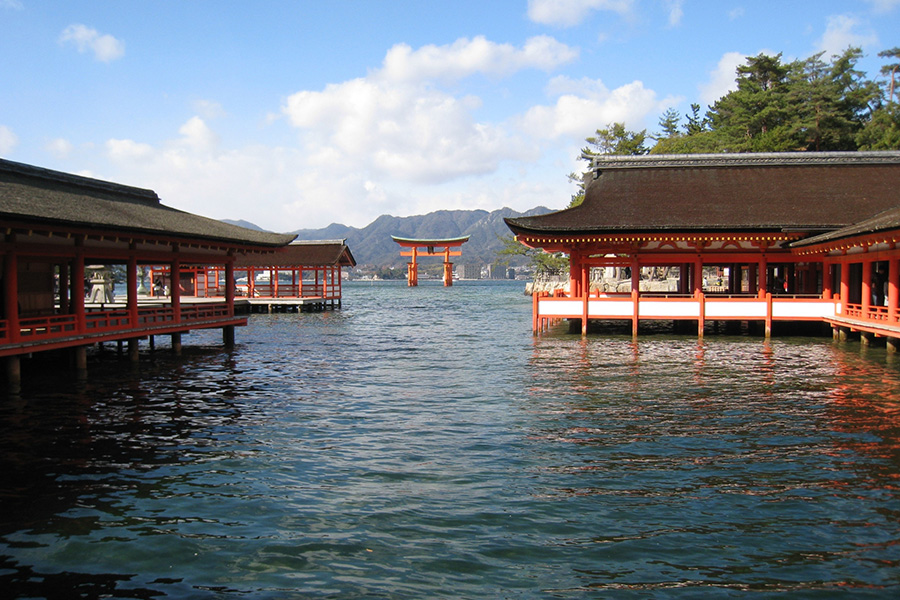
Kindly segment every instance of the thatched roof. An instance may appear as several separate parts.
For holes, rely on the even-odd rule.
[[[318,241],[295,241],[273,253],[261,256],[249,255],[238,256],[235,262],[235,267],[287,267],[306,266],[310,267],[333,266],[355,266],[356,262],[344,240],[320,240]]]
[[[886,231],[900,230],[900,206],[883,212],[871,218],[849,226],[801,240],[792,244],[791,247],[802,247],[844,239],[857,236]]]
[[[162,204],[156,193],[151,190],[127,186],[55,171],[0,159],[0,218],[8,222],[38,226],[48,225],[104,234],[155,236],[196,241],[201,240],[243,246],[272,248],[288,244],[295,236],[291,234],[279,234],[252,230],[171,208]]]
[[[900,152],[838,152],[832,153],[791,153],[599,157],[593,162],[583,204],[577,207],[539,216],[506,219],[507,225],[516,233],[540,235],[567,235],[610,232],[795,231],[815,233],[845,227],[900,205]]]

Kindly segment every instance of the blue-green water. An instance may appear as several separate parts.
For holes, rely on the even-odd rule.
[[[97,598],[553,598],[868,597],[900,596],[900,361],[880,350],[817,339],[648,336],[574,336],[558,331],[537,339],[531,335],[530,304],[519,283],[464,283],[454,287],[348,284],[343,310],[313,314],[252,315],[233,352],[222,349],[218,330],[186,335],[184,357],[172,358],[163,339],[134,366],[111,350],[89,364],[91,381],[77,386],[65,370],[28,373],[21,397],[0,401],[0,597]]]

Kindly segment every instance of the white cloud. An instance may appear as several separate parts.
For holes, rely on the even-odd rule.
[[[198,151],[212,151],[218,144],[219,138],[207,125],[200,117],[195,116],[188,120],[178,131],[182,136],[180,143],[186,147]]]
[[[482,105],[480,98],[465,95],[455,96],[435,87],[436,82],[457,80],[476,73],[499,76],[529,68],[548,69],[573,59],[576,52],[549,37],[541,36],[527,41],[521,48],[491,42],[483,38],[462,39],[448,46],[427,46],[415,51],[404,45],[395,46],[387,53],[382,68],[363,78],[328,85],[321,91],[300,91],[287,98],[282,110],[291,124],[299,129],[308,152],[321,165],[345,166],[349,164],[368,172],[408,182],[440,182],[494,171],[502,161],[526,156],[529,151],[525,144],[496,124],[477,122],[472,113]]]
[[[741,18],[745,16],[745,11],[744,7],[736,7],[731,9],[728,13],[729,20],[735,20]]]
[[[136,142],[132,140],[122,139],[110,139],[105,144],[107,156],[115,162],[126,162],[137,160],[143,160],[151,157],[154,153],[154,149],[151,145]]]
[[[19,10],[25,8],[20,0],[0,0],[0,8],[16,9]]]
[[[267,119],[267,126],[281,127],[284,122],[297,131],[300,142],[295,148],[258,146],[228,148],[209,124],[221,109],[216,103],[195,102],[199,114],[181,125],[164,143],[152,146],[129,139],[108,139],[105,152],[116,181],[155,189],[167,205],[216,218],[245,218],[265,228],[282,231],[322,227],[333,221],[362,227],[382,214],[406,215],[427,213],[437,208],[495,208],[506,205],[521,211],[540,204],[561,208],[572,192],[564,174],[576,169],[578,150],[585,137],[614,119],[639,127],[648,113],[656,115],[672,102],[660,100],[639,81],[611,90],[595,79],[554,78],[546,88],[553,102],[499,122],[480,117],[491,110],[493,101],[462,92],[462,79],[472,75],[499,77],[525,69],[547,69],[570,59],[571,51],[551,38],[540,37],[515,47],[478,38],[415,50],[397,45],[386,55],[382,66],[363,77],[332,83],[319,90],[300,90],[283,100],[281,118]]]
[[[600,80],[583,79],[575,81],[565,77],[556,77],[550,83],[547,90],[552,94],[559,94],[555,104],[548,106],[534,106],[519,121],[518,126],[533,137],[550,139],[565,137],[581,140],[598,129],[614,122],[621,122],[632,128],[643,129],[642,124],[647,115],[662,110],[676,101],[672,98],[658,99],[654,91],[646,89],[641,81],[635,81],[612,90],[607,89]]]
[[[0,155],[9,155],[18,144],[18,138],[11,129],[4,125],[0,125]]]
[[[900,6],[900,0],[865,0],[872,5],[874,11],[881,14],[893,11],[895,9]]]
[[[475,122],[470,111],[481,104],[475,97],[459,98],[424,86],[408,84],[393,85],[376,79],[356,79],[344,83],[328,85],[322,92],[300,91],[287,99],[284,110],[292,125],[301,129],[312,154],[320,159],[327,157],[335,165],[351,165],[405,181],[440,182],[463,176],[493,171],[500,160],[519,154],[515,141],[496,126]]]
[[[55,157],[59,159],[64,159],[69,157],[73,149],[73,145],[67,140],[63,138],[58,138],[50,141],[44,148]]]
[[[746,62],[746,56],[738,52],[728,52],[722,56],[714,70],[710,72],[710,78],[708,82],[699,86],[701,104],[708,107],[730,91],[737,89],[736,76],[736,68]]]
[[[478,73],[500,77],[509,75],[522,69],[533,68],[548,70],[577,59],[578,51],[548,36],[539,36],[529,39],[521,49],[508,44],[498,44],[479,36],[472,39],[462,38],[452,44],[443,46],[428,45],[414,51],[406,44],[397,44],[387,52],[380,75],[393,82],[432,80],[454,81]]]
[[[683,6],[684,0],[664,0],[664,3],[668,11],[668,20],[669,26],[674,27],[680,24],[684,13]]]
[[[225,116],[227,113],[220,103],[211,100],[199,99],[192,103],[195,111],[204,118],[211,120]]]
[[[580,24],[590,13],[600,10],[605,10],[614,12],[624,16],[630,14],[635,3],[634,0],[529,0],[527,13],[529,18],[536,23],[568,27]]]
[[[59,40],[61,44],[70,43],[75,45],[79,52],[93,52],[95,59],[104,62],[110,62],[123,56],[125,50],[123,42],[108,34],[102,35],[96,30],[81,24],[74,24],[67,27],[62,33]]]
[[[817,44],[818,50],[827,52],[825,58],[835,55],[840,55],[849,47],[864,47],[873,46],[879,43],[878,37],[873,31],[861,31],[863,24],[855,17],[847,15],[835,15],[827,17],[826,31]]]

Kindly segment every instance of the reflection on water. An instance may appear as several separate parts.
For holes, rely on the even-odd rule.
[[[463,285],[452,287],[348,286],[343,311],[297,315],[254,315],[232,353],[218,347],[219,332],[196,333],[186,338],[183,359],[148,350],[136,370],[113,355],[90,365],[91,380],[77,388],[64,371],[27,379],[21,396],[0,402],[0,473],[0,590],[11,597],[225,598],[424,598],[652,597],[726,595],[745,591],[885,597],[900,588],[900,365],[881,351],[816,339],[641,337],[530,336],[530,304],[517,285]]]

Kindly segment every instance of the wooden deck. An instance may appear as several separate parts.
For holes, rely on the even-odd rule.
[[[641,321],[696,321],[700,336],[707,321],[757,321],[765,324],[766,331],[770,333],[773,322],[821,322],[830,324],[836,330],[843,328],[851,332],[861,332],[880,337],[900,338],[900,314],[883,306],[864,306],[856,304],[842,304],[839,298],[825,299],[818,295],[778,295],[766,294],[762,297],[750,295],[712,295],[646,294],[601,294],[585,297],[571,298],[564,294],[539,293],[533,296],[534,332],[539,333],[546,330],[552,323],[562,320],[626,320],[632,322],[634,332]]]

